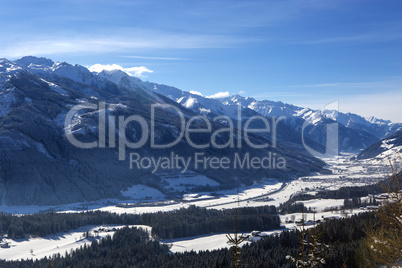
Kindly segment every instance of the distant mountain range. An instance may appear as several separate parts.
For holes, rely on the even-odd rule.
[[[235,144],[241,144],[242,148],[234,147],[197,149],[190,145],[186,139],[182,139],[175,145],[167,150],[154,149],[148,141],[137,149],[126,148],[125,161],[119,161],[120,148],[115,146],[124,136],[130,144],[141,141],[144,130],[139,123],[128,123],[123,134],[117,127],[117,123],[133,115],[141,117],[147,125],[151,125],[151,105],[175,107],[175,109],[156,109],[153,134],[157,143],[168,143],[176,140],[182,126],[177,113],[178,109],[187,121],[198,115],[205,115],[212,119],[216,114],[234,119],[234,124],[244,131],[244,122],[253,115],[272,116],[242,105],[240,121],[237,117],[240,107],[235,103],[226,103],[222,100],[209,99],[170,87],[142,81],[119,71],[105,71],[93,74],[86,67],[34,57],[25,57],[14,61],[0,58],[0,205],[38,205],[61,204],[95,200],[105,198],[124,198],[123,191],[135,184],[144,184],[158,189],[166,194],[179,194],[164,187],[164,178],[168,172],[171,177],[180,176],[182,170],[174,169],[167,171],[161,168],[154,171],[134,167],[130,169],[129,156],[131,152],[147,157],[167,157],[174,153],[189,158],[200,152],[207,158],[216,157],[232,157],[237,154],[241,156],[266,157],[270,154],[282,157],[286,162],[286,169],[235,169],[192,167],[187,172],[203,175],[217,182],[202,189],[232,188],[266,178],[286,180],[316,172],[326,172],[324,162],[310,155],[303,145],[300,132],[286,121],[278,123],[277,147],[273,147],[273,133],[253,133],[248,136],[253,144],[269,143],[269,149],[257,149],[245,142],[244,136],[237,135],[239,129],[235,129],[235,136],[223,131],[213,137],[222,145],[232,137]],[[190,138],[197,144],[203,144],[211,140],[213,132],[228,127],[229,120],[211,120],[211,133],[193,133]],[[89,149],[77,148],[68,139],[69,133],[81,142],[88,143],[98,141],[99,146]],[[318,151],[324,151],[323,143],[306,136],[306,144]],[[78,105],[87,105],[74,115],[66,126],[65,119],[71,109]],[[202,120],[194,120],[192,128],[206,129]],[[369,143],[372,136],[361,131],[365,142]],[[109,130],[104,133],[101,126],[102,121]],[[100,134],[105,133],[101,146]],[[106,104],[104,108],[99,106],[102,101]],[[363,138],[355,142],[361,145]],[[262,126],[257,122],[254,127]],[[88,105],[99,107],[94,109]]]
[[[380,139],[382,139],[402,129],[402,123],[392,123],[391,121],[374,118],[375,117],[365,118],[356,114],[337,112],[330,110],[320,111],[307,108],[298,107],[293,105],[285,104],[281,102],[267,101],[269,100],[258,101],[252,98],[245,98],[235,95],[231,97],[222,99],[223,103],[239,103],[265,116],[276,116],[274,117],[284,116],[298,118],[308,121],[311,125],[317,125],[328,119],[336,121],[343,126],[348,128],[366,132]]]
[[[148,82],[144,82],[137,78],[128,76],[127,74],[121,71],[104,71],[97,74],[117,84],[128,87],[135,87],[140,85],[152,91],[163,95],[179,103],[184,107],[191,110],[196,113],[209,116],[224,115],[234,118],[237,116],[237,106],[241,104],[242,110],[242,116],[249,117],[257,114],[269,117],[274,117],[278,118],[284,115],[286,124],[291,128],[301,133],[303,124],[307,121],[308,125],[304,130],[305,138],[325,146],[326,126],[335,122],[339,123],[339,138],[338,145],[340,152],[350,152],[357,153],[371,145],[390,135],[402,130],[402,123],[393,123],[390,121],[374,118],[364,118],[356,114],[337,112],[330,110],[321,111],[268,100],[258,101],[254,98],[235,95],[226,98],[214,99],[187,92],[174,87]]]

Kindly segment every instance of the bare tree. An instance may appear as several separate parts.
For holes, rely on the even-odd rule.
[[[246,238],[244,235],[244,234],[239,235],[238,232],[238,222],[237,207],[235,211],[236,215],[236,222],[235,226],[234,235],[229,234],[225,236],[228,238],[228,242],[234,246],[231,247],[232,255],[232,267],[238,267],[240,262],[239,258],[240,254],[240,250],[239,248],[240,244],[244,242]]]
[[[378,265],[397,266],[402,265],[402,182],[402,178],[401,173],[398,173],[397,164],[390,161],[392,172],[390,179],[384,183],[384,189],[387,197],[376,212],[377,223],[369,227],[367,233],[366,231],[367,236],[365,240],[365,247],[368,252],[367,261],[372,265]]]

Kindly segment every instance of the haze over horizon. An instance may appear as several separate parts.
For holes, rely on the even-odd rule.
[[[400,12],[402,5],[400,1],[347,0],[333,1],[296,0],[282,1],[206,1],[200,2],[174,1],[86,1],[21,1],[1,2],[0,22],[3,27],[0,39],[0,56],[13,60],[27,55],[42,56],[58,61],[64,61],[89,67],[97,64],[114,66],[145,80],[174,86],[187,91],[195,91],[207,96],[222,92],[254,97],[259,100],[268,99],[321,110],[327,104],[338,99],[340,112],[352,112],[366,117],[373,116],[402,123],[400,105],[402,98],[402,41]]]

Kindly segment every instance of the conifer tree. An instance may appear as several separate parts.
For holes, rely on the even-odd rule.
[[[322,233],[318,231],[315,221],[315,211],[314,214],[314,225],[311,229],[306,229],[305,218],[304,210],[302,213],[302,225],[300,229],[301,236],[300,245],[300,253],[295,256],[287,255],[286,258],[288,261],[294,263],[296,267],[301,268],[306,268],[317,267],[321,265],[325,264],[325,260],[328,256],[330,246],[325,244],[321,242]]]

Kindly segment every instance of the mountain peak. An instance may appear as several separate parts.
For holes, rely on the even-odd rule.
[[[389,120],[385,120],[376,118],[372,116],[370,117],[365,118],[368,122],[376,124],[389,124],[392,122]]]
[[[115,69],[113,70],[103,70],[100,72],[91,72],[94,74],[98,76],[99,77],[104,78],[116,84],[127,87],[127,88],[136,87],[136,85],[138,85],[142,84],[142,80],[136,77],[132,76],[121,70]]]
[[[47,58],[41,57],[29,56],[25,56],[15,61],[16,63],[25,67],[27,67],[32,64],[36,65],[40,65],[50,67],[52,67],[54,63],[53,61]]]
[[[236,104],[246,105],[246,107],[250,103],[254,101],[255,101],[255,99],[251,97],[242,97],[241,95],[237,94],[233,94],[232,96],[225,98],[221,98],[222,101],[227,101],[229,97],[230,101]]]
[[[14,62],[8,60],[8,59],[3,58],[1,59],[0,60],[0,83],[5,81],[6,80],[10,77],[17,74],[23,70],[24,69]]]

